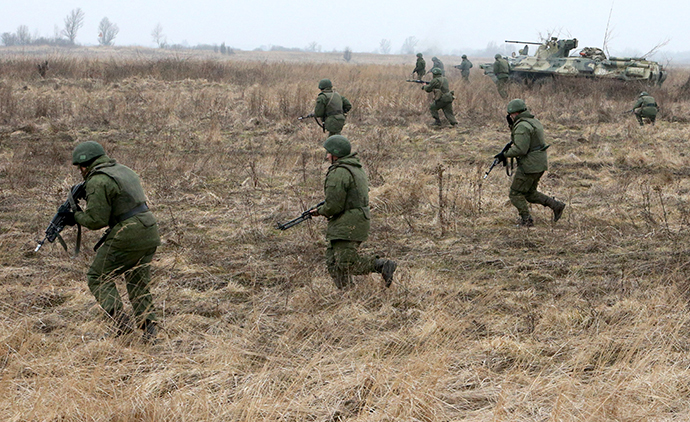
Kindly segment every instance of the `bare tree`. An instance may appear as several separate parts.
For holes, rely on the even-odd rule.
[[[17,29],[16,33],[17,43],[17,44],[22,45],[26,45],[30,44],[31,40],[31,36],[28,27],[25,25],[20,25]]]
[[[166,38],[163,33],[163,29],[161,24],[159,23],[158,23],[151,33],[153,40],[157,45],[160,49],[161,48],[165,47],[166,43]]]
[[[64,18],[64,28],[61,33],[69,40],[70,44],[74,44],[77,34],[78,30],[83,26],[84,20],[84,12],[79,8],[72,10],[69,15]]]
[[[8,32],[4,32],[0,37],[0,39],[3,45],[8,46],[13,46],[17,44],[17,39],[16,34]]]
[[[384,54],[390,54],[391,48],[391,41],[388,39],[382,39],[380,42],[379,48],[381,53]]]
[[[321,51],[321,47],[316,41],[312,41],[314,42],[309,43],[305,50],[309,52],[319,52]]]
[[[108,17],[104,17],[99,24],[99,31],[98,40],[99,44],[106,46],[112,45],[113,41],[119,32],[119,29],[117,25],[109,21]]]
[[[402,54],[415,54],[415,49],[418,42],[417,38],[413,36],[409,36],[411,37],[406,38],[402,46],[401,50]]]

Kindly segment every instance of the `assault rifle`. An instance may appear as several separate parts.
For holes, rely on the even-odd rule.
[[[407,79],[406,82],[411,82],[426,85],[427,85],[431,82],[421,80],[409,79]]]
[[[317,208],[325,203],[325,201],[320,202],[320,203],[306,211],[305,211],[298,217],[283,224],[278,224],[276,228],[283,231],[294,226],[312,218],[312,214],[310,212],[311,209]]]
[[[78,203],[79,199],[84,199],[86,195],[84,182],[75,185],[71,188],[66,201],[60,206],[50,222],[46,230],[44,239],[39,242],[35,250],[36,253],[43,245],[46,241],[52,243],[57,239],[67,252],[67,246],[60,234],[66,225],[67,218],[76,211],[80,209]],[[78,231],[77,238],[77,242],[75,248],[75,255],[78,254],[81,241],[81,226],[77,224]]]
[[[305,119],[312,118],[316,121],[317,125],[323,130],[321,131],[326,132],[325,125],[320,122],[319,123],[318,117],[313,113],[311,113],[305,116],[299,116],[297,120],[301,121]]]
[[[497,166],[501,162],[505,168],[506,166],[506,174],[511,177],[512,165],[512,157],[511,160],[511,164],[510,168],[508,167],[507,158],[505,158],[502,160],[498,158],[495,158],[492,164],[483,177],[485,180],[496,165]],[[510,142],[505,145],[501,152],[501,153],[505,154],[509,150],[513,143],[511,140]]]

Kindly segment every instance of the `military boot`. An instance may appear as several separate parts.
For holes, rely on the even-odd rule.
[[[124,335],[129,334],[133,331],[133,326],[129,317],[127,314],[121,311],[113,311],[108,313],[111,320],[115,323],[114,333],[116,337]]]
[[[556,222],[561,218],[563,212],[566,205],[565,203],[556,200],[551,196],[546,202],[545,206],[551,208],[553,212],[553,221]]]
[[[432,123],[432,126],[441,126],[442,124],[441,120],[439,119],[441,118],[434,118],[434,123]]]
[[[158,333],[157,323],[154,321],[146,320],[142,327],[143,331],[142,340],[145,343],[150,344],[154,344],[156,340]]]
[[[374,263],[374,268],[375,272],[382,274],[386,287],[389,288],[392,283],[394,274],[398,264],[394,261],[386,259],[376,259]]]
[[[532,217],[528,215],[529,216],[522,216],[521,219],[518,224],[523,227],[532,227],[534,226],[534,222]]]

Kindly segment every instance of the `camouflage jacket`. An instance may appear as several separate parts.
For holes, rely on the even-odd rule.
[[[324,123],[325,129],[330,132],[339,132],[345,120],[345,114],[351,110],[352,106],[350,102],[345,97],[331,89],[323,89],[317,97],[314,112],[314,116],[321,118]]]
[[[518,115],[512,127],[511,134],[511,139],[513,144],[505,154],[507,158],[516,157],[518,164],[526,174],[545,172],[548,168],[546,148],[549,148],[545,143],[543,127],[539,121],[528,111],[524,111]]]
[[[652,96],[648,95],[643,95],[645,96],[640,96],[633,107],[633,111],[639,109],[639,113],[644,117],[649,116],[647,115],[652,115],[656,116],[658,107],[655,100]]]
[[[461,74],[464,76],[469,75],[470,71],[470,67],[471,69],[474,65],[467,59],[462,59],[462,60],[461,64],[457,67],[461,70]]]
[[[318,208],[318,213],[328,218],[328,224],[326,236],[327,240],[340,240],[363,241],[367,240],[370,227],[370,215],[368,191],[368,179],[357,156],[353,153],[345,157],[340,158],[329,167],[324,184],[325,203]]]
[[[439,75],[435,75],[428,85],[423,86],[423,89],[427,92],[434,92],[434,100],[438,100],[446,102],[452,102],[454,98],[449,88],[449,83],[447,78]]]
[[[77,223],[91,230],[96,230],[109,226],[112,230],[103,246],[123,250],[144,250],[160,245],[160,240],[156,220],[150,210],[135,215],[122,221],[119,218],[138,206],[145,204],[146,198],[137,175],[131,169],[104,155],[95,160],[91,165],[85,178],[86,200],[86,210],[75,212],[75,219]]]
[[[497,79],[505,79],[509,77],[510,70],[508,62],[505,58],[499,58],[501,59],[496,59],[493,65],[493,72]]]
[[[416,73],[419,75],[424,75],[426,72],[426,64],[424,59],[422,58],[417,58],[416,65],[412,73]]]

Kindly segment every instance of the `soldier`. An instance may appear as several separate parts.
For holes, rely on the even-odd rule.
[[[495,54],[495,61],[493,65],[493,72],[496,78],[496,85],[499,93],[503,99],[508,97],[506,90],[506,86],[508,81],[510,69],[507,60],[500,55],[502,54]]]
[[[634,113],[640,125],[643,126],[645,121],[644,119],[648,120],[654,126],[656,117],[658,111],[658,107],[654,98],[646,92],[641,92],[638,97],[638,98],[631,111]]]
[[[438,110],[443,110],[445,116],[449,123],[453,126],[457,125],[457,121],[454,115],[452,105],[454,98],[453,92],[449,90],[449,84],[447,78],[442,75],[442,70],[438,68],[432,68],[433,79],[428,84],[421,87],[427,92],[433,92],[434,99],[429,108],[431,115],[436,121],[432,124],[440,126],[441,123]]]
[[[341,135],[330,136],[323,145],[327,152],[326,159],[330,164],[324,184],[325,203],[317,208],[310,210],[311,215],[327,217],[328,221],[326,237],[329,244],[326,253],[327,268],[338,289],[344,289],[353,285],[352,276],[368,274],[373,272],[381,273],[386,287],[390,287],[397,265],[394,261],[371,256],[360,256],[357,251],[361,243],[367,240],[370,226],[370,213],[368,193],[368,179],[356,154],[351,152],[351,146],[348,140]]]
[[[321,79],[318,86],[321,91],[317,97],[314,112],[315,116],[322,119],[325,130],[327,130],[330,136],[340,134],[345,123],[346,115],[351,109],[352,105],[346,98],[335,91],[329,79]]]
[[[124,313],[122,301],[114,281],[115,277],[124,274],[129,298],[139,327],[144,330],[143,341],[152,342],[157,334],[157,320],[150,291],[150,264],[160,242],[156,220],[146,203],[146,198],[137,173],[108,157],[100,144],[94,141],[87,141],[76,146],[72,155],[73,165],[77,166],[85,181],[86,199],[86,209],[74,212],[71,225],[76,223],[94,231],[109,226],[101,241],[95,257],[87,273],[88,286],[100,306],[116,324],[116,336],[131,332],[129,317]]]
[[[445,76],[444,64],[443,64],[441,60],[434,56],[435,57],[432,57],[433,66],[432,69],[433,71],[433,68],[437,68],[441,70],[442,71],[442,75]]]
[[[423,78],[426,73],[426,64],[424,59],[422,53],[417,53],[417,58],[416,65],[412,73],[417,75],[417,79],[420,80]]]
[[[527,45],[526,44],[523,48],[518,51],[519,53],[519,55],[527,56],[529,53],[529,46]]]
[[[539,180],[548,167],[546,149],[550,146],[545,144],[543,126],[527,109],[525,102],[521,99],[513,99],[507,105],[508,120],[511,131],[511,140],[512,144],[506,152],[499,153],[494,157],[505,163],[508,158],[516,157],[518,164],[511,186],[509,196],[511,203],[518,209],[521,219],[520,226],[531,227],[535,224],[530,214],[528,203],[536,203],[551,208],[553,212],[553,221],[557,222],[561,217],[566,204],[537,191]]]
[[[461,64],[456,67],[461,70],[461,75],[463,79],[466,83],[470,83],[469,82],[470,69],[474,66],[473,65],[468,59],[467,57],[464,53],[462,56],[462,60]]]

